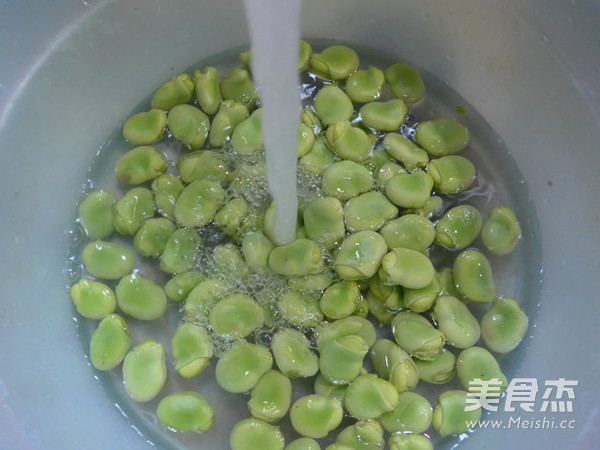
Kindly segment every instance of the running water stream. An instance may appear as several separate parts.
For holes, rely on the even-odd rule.
[[[245,0],[246,11],[249,26],[252,49],[251,64],[254,79],[258,87],[263,109],[262,126],[266,158],[266,167],[268,186],[275,205],[274,224],[276,244],[288,243],[295,239],[298,203],[296,182],[297,142],[297,130],[301,108],[298,86],[298,57],[300,38],[300,16],[301,0]]]

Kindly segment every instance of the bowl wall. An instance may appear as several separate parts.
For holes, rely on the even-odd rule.
[[[235,0],[144,0],[81,2],[57,0],[41,8],[39,2],[25,1],[0,6],[6,13],[0,16],[0,57],[5,63],[0,70],[1,214],[2,219],[1,252],[0,401],[0,448],[144,448],[153,444],[111,404],[83,355],[62,273],[65,261],[66,233],[89,164],[111,131],[120,125],[126,114],[164,80],[204,58],[248,42],[242,2]],[[483,115],[506,144],[526,181],[540,224],[544,283],[538,312],[518,376],[537,379],[539,383],[560,378],[578,381],[573,413],[521,413],[522,420],[549,418],[574,421],[574,429],[541,429],[481,430],[465,442],[465,448],[590,448],[598,441],[600,424],[596,380],[600,365],[598,342],[599,242],[594,235],[600,219],[600,125],[600,94],[599,5],[594,2],[467,0],[458,3],[439,0],[375,1],[343,0],[305,0],[302,27],[304,36],[356,42],[397,56],[428,71],[457,91]],[[223,430],[222,441],[211,442],[211,448],[227,448],[227,431]],[[519,413],[498,413],[506,423]]]

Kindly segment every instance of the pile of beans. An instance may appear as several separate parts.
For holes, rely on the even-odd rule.
[[[244,66],[233,68],[224,79],[213,66],[173,78],[155,90],[149,110],[133,115],[123,126],[123,136],[134,147],[120,157],[114,170],[119,183],[133,187],[120,198],[104,190],[91,191],[79,205],[79,222],[89,240],[81,255],[87,274],[70,288],[78,314],[99,322],[90,342],[90,360],[96,369],[106,371],[122,366],[124,389],[133,400],[144,403],[159,396],[167,380],[167,363],[183,378],[193,378],[215,362],[217,383],[227,392],[247,394],[249,415],[231,430],[230,441],[232,449],[284,449],[284,436],[275,424],[289,413],[292,428],[303,437],[288,444],[287,449],[319,449],[316,439],[325,438],[340,425],[345,414],[355,419],[326,449],[383,448],[389,432],[389,448],[432,449],[432,443],[424,434],[431,426],[442,436],[467,431],[466,421],[479,419],[482,409],[465,410],[469,381],[499,379],[503,391],[508,383],[494,355],[513,351],[527,331],[528,318],[514,299],[498,296],[487,254],[506,255],[513,250],[522,236],[517,218],[509,208],[494,208],[485,216],[473,205],[452,203],[452,197],[471,188],[477,177],[476,167],[459,153],[469,144],[469,133],[462,124],[445,118],[407,125],[411,105],[423,100],[426,86],[417,70],[398,62],[383,71],[375,67],[360,68],[358,55],[350,47],[335,45],[314,54],[310,45],[302,41],[298,69],[320,86],[301,114],[297,147],[299,172],[316,182],[300,202],[297,239],[288,244],[274,240],[273,208],[265,191],[260,101],[250,74],[251,51],[240,55]],[[203,432],[214,424],[213,408],[199,391],[183,391],[164,395],[155,411],[160,422],[172,430]],[[170,301],[181,304],[181,321],[172,338],[173,361],[168,361],[164,347],[153,338],[133,343],[126,321],[153,321],[164,315]],[[108,241],[114,233],[131,237],[134,250],[171,277],[164,287],[135,269],[135,256],[129,246]],[[435,407],[413,389],[419,383],[445,384],[457,376],[464,389],[442,392]],[[174,166],[155,145],[163,139],[176,141],[187,150]],[[314,378],[314,393],[292,401],[294,379]],[[435,267],[430,256],[434,248],[452,255],[452,267]],[[469,308],[472,304],[490,305],[480,321]],[[227,239],[207,239],[212,233]]]

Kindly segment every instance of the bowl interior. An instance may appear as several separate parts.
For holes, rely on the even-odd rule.
[[[149,436],[112,404],[111,392],[105,392],[83,354],[62,272],[69,238],[67,231],[89,165],[110,134],[158,84],[200,60],[248,42],[242,4],[235,0],[191,2],[180,0],[133,2],[103,1],[79,10],[14,87],[0,115],[4,168],[1,179],[3,216],[1,301],[7,315],[2,328],[0,394],[3,404],[1,439],[21,447],[144,447]],[[540,231],[531,223],[532,240],[540,239],[541,253],[523,251],[518,270],[538,270],[537,258],[542,257],[544,286],[519,369],[513,373],[542,380],[562,378],[579,380],[575,413],[578,428],[548,435],[527,430],[511,430],[511,434],[480,430],[465,442],[465,448],[480,448],[500,441],[517,449],[535,445],[579,442],[582,449],[597,431],[598,416],[593,375],[599,364],[595,351],[597,303],[588,302],[597,295],[598,241],[589,238],[599,217],[598,178],[595,173],[600,165],[598,111],[592,92],[599,92],[598,81],[589,78],[588,66],[598,59],[598,52],[585,54],[599,33],[590,27],[585,35],[587,4],[565,10],[552,5],[539,14],[517,2],[470,1],[456,6],[437,1],[386,2],[330,1],[325,4],[306,0],[303,10],[303,36],[310,38],[336,39],[361,44],[399,57],[434,75],[461,95],[492,127],[483,131],[486,139],[495,139],[494,131],[502,139],[529,190],[524,190],[516,176],[512,188],[539,217]],[[546,27],[562,15],[571,20],[562,36],[549,33]],[[538,296],[540,273],[533,273],[524,285],[532,297]],[[227,432],[217,425],[211,446],[226,448]],[[225,415],[240,401],[224,399],[215,409]],[[574,50],[572,41],[583,43]]]

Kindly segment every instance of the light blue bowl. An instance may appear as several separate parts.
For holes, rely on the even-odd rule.
[[[149,419],[116,408],[110,386],[104,390],[84,356],[63,275],[68,228],[86,171],[98,148],[130,110],[164,80],[208,56],[248,42],[241,2],[233,0],[32,1],[24,0],[0,5],[0,100],[1,186],[0,381],[0,448],[87,449],[164,447],[169,443],[165,434],[147,427]],[[536,379],[540,389],[534,412],[501,412],[493,416],[508,428],[478,430],[460,446],[467,449],[596,448],[600,439],[600,415],[598,403],[600,288],[600,242],[595,235],[600,219],[600,95],[599,4],[592,0],[576,2],[467,0],[459,3],[439,0],[377,1],[342,0],[305,0],[303,35],[357,42],[400,57],[429,72],[457,91],[484,116],[508,147],[527,185],[540,225],[541,256],[544,283],[530,331],[511,370],[513,376]],[[219,400],[215,405],[217,421],[204,448],[227,448],[229,426],[246,414],[243,399],[220,393],[214,383],[208,387]],[[577,380],[571,412],[540,412],[545,380]],[[522,281],[514,288],[537,297],[539,273]],[[531,261],[537,271],[540,254],[522,254],[522,261]]]

